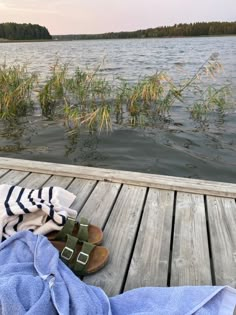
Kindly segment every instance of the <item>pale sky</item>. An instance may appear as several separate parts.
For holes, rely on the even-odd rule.
[[[236,0],[0,0],[0,23],[7,22],[27,23],[38,24],[47,27],[51,34],[88,34],[110,32],[127,31],[150,28],[178,23],[184,23],[208,21],[236,21]]]

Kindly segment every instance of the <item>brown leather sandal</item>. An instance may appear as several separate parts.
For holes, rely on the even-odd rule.
[[[82,217],[78,223],[75,219],[68,217],[66,222],[64,226],[61,231],[53,231],[46,235],[49,240],[65,241],[66,239],[67,234],[77,237],[80,241],[83,241],[88,242],[92,244],[98,245],[102,243],[103,237],[103,233],[101,229],[97,226],[89,224],[87,219],[86,219]]]
[[[60,257],[65,264],[78,276],[82,276],[91,274],[103,268],[108,260],[109,256],[109,252],[107,248],[88,243],[89,242],[83,242],[81,243],[79,239],[71,235],[67,235],[67,239],[66,243],[61,241],[51,241],[54,247],[58,249],[60,253]]]

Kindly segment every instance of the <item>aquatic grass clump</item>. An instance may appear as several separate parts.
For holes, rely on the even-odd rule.
[[[113,82],[109,81],[99,73],[100,65],[91,71],[79,68],[75,69],[74,73],[69,73],[67,65],[62,65],[57,62],[51,69],[51,74],[39,92],[39,99],[43,115],[49,118],[57,117],[63,115],[65,124],[69,129],[78,128],[82,125],[94,130],[111,129],[114,121],[120,124],[129,124],[133,126],[144,125],[154,125],[164,121],[170,116],[173,106],[180,102],[186,104],[186,110],[190,112],[193,119],[201,120],[213,111],[217,109],[224,110],[225,106],[228,102],[228,91],[225,87],[217,88],[209,85],[209,77],[214,78],[215,74],[221,70],[221,66],[218,61],[216,55],[213,55],[200,66],[194,74],[184,81],[177,82],[166,73],[160,72],[140,79],[137,83],[131,84],[123,79],[114,80]]]
[[[93,129],[94,131],[94,128],[99,130],[100,132],[103,128],[106,129],[108,131],[112,129],[112,123],[110,110],[111,110],[110,106],[104,105],[103,105],[99,107],[92,112],[90,112],[81,117],[81,124],[85,124],[89,126],[88,127]]]
[[[164,90],[163,85],[163,80],[165,80],[164,75],[163,73],[157,73],[157,74],[145,78],[140,80],[137,84],[133,86],[129,96],[128,103],[128,107],[129,111],[133,114],[137,111],[144,110],[152,105],[152,104],[157,102],[160,98],[163,93]]]
[[[205,120],[208,114],[214,111],[216,111],[223,112],[228,103],[228,99],[231,94],[230,86],[227,85],[219,88],[211,87],[209,87],[204,91],[203,96],[201,99],[197,100],[189,110],[193,119],[200,121]]]
[[[67,97],[70,98],[70,101],[76,103],[82,108],[94,107],[98,103],[103,103],[109,97],[111,90],[111,86],[105,78],[98,76],[98,72],[99,66],[93,71],[84,71],[79,68],[76,69],[74,75],[67,80],[65,85],[67,92]]]
[[[62,99],[61,97],[61,105],[65,107],[63,109],[66,127],[78,127],[83,124],[86,124],[89,128],[93,128],[97,127],[102,129],[105,125],[107,129],[111,127],[110,117],[111,105],[110,99],[112,88],[109,82],[104,78],[98,76],[98,67],[93,71],[84,71],[79,68],[77,68],[72,76],[64,81],[64,94]]]
[[[122,115],[124,109],[121,104],[122,101],[126,106],[126,111],[129,115],[130,124],[134,126],[146,124],[147,125],[155,119],[157,124],[161,120],[165,120],[170,114],[173,105],[180,101],[182,103],[186,102],[185,95],[191,95],[194,105],[186,103],[187,109],[191,112],[198,111],[198,119],[201,119],[201,113],[204,114],[203,106],[201,105],[205,102],[211,103],[216,102],[216,97],[218,100],[218,104],[223,102],[223,96],[219,97],[219,92],[207,96],[205,91],[202,86],[207,83],[209,83],[209,77],[214,78],[216,73],[217,73],[221,70],[221,66],[217,59],[217,55],[213,54],[210,58],[203,63],[191,77],[183,81],[177,82],[167,74],[162,72],[144,78],[140,80],[135,84],[131,86],[128,85],[123,82],[123,88],[121,87],[117,95],[115,109],[119,111],[116,113],[119,121],[123,121]],[[215,89],[210,86],[206,88],[208,91]],[[208,112],[209,113],[214,109],[211,105]]]
[[[37,79],[36,75],[28,72],[26,66],[22,66],[18,65],[14,66],[7,66],[5,63],[0,66],[0,118],[9,120],[10,119],[14,119],[18,117],[25,116],[32,108],[33,103],[32,100],[32,92]]]
[[[112,119],[116,117],[116,123],[124,123],[128,120],[132,126],[143,125],[147,125],[155,120],[157,124],[159,120],[164,120],[169,116],[173,105],[177,102],[185,103],[185,95],[191,95],[193,104],[187,103],[187,110],[191,112],[192,118],[199,120],[215,109],[214,104],[223,109],[223,104],[226,100],[227,90],[224,88],[217,90],[211,86],[204,89],[206,82],[209,83],[209,77],[214,78],[216,73],[221,70],[221,66],[218,61],[216,55],[212,55],[208,60],[203,63],[191,77],[184,81],[177,83],[165,73],[161,72],[141,79],[135,84],[132,85],[124,80],[120,79],[118,84],[112,85],[103,79],[98,79],[95,72],[91,75],[80,72],[80,80],[72,78],[70,79],[73,87],[70,92],[78,96],[77,101],[77,105],[73,104],[73,109],[70,116],[77,126],[84,123],[90,127],[95,126],[98,122],[98,128],[110,128]],[[77,118],[76,116],[74,107],[77,107]],[[100,87],[100,94],[98,91],[97,87]],[[77,72],[75,77],[79,76]]]
[[[89,93],[91,81],[93,80],[93,74],[85,73],[87,72],[83,71],[79,68],[78,67],[75,71],[74,75],[67,80],[66,84],[66,88],[67,88],[69,93],[68,98],[67,103],[70,102],[78,102],[81,106],[85,107],[88,100],[89,101],[90,96]]]
[[[65,125],[69,128],[78,128],[80,125],[85,124],[90,128],[95,126],[99,120],[102,126],[112,126],[108,121],[108,114],[110,111],[110,105],[108,101],[111,93],[111,87],[106,79],[98,76],[98,67],[93,71],[84,71],[79,68],[76,69],[74,73],[69,76],[67,65],[61,65],[57,61],[53,67],[51,67],[51,73],[44,85],[39,92],[39,100],[43,115],[48,118],[53,118],[58,115],[64,114]]]
[[[131,89],[127,101],[127,108],[131,116],[131,124],[135,125],[140,119],[143,121],[145,117],[150,119],[153,115],[157,115],[160,117],[164,117],[168,114],[175,99],[180,99],[180,94],[179,96],[178,90],[168,75],[162,72],[153,75],[145,78],[141,80],[135,85]]]
[[[63,99],[65,91],[65,87],[66,77],[68,69],[66,64],[62,65],[57,61],[56,62],[50,69],[50,76],[47,80],[45,85],[41,89],[39,92],[39,99],[42,111],[42,113],[45,117],[52,118],[53,118],[57,105],[60,105]]]

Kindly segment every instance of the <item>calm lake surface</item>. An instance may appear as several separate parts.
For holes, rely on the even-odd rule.
[[[118,169],[205,179],[232,182],[236,182],[236,36],[230,37],[216,37],[161,39],[102,40],[55,42],[0,43],[0,63],[6,61],[7,64],[20,64],[27,63],[30,71],[39,72],[41,82],[48,76],[50,66],[54,64],[57,57],[63,62],[67,62],[72,72],[77,66],[92,69],[102,62],[101,74],[111,79],[115,77],[121,77],[133,82],[146,75],[151,75],[158,71],[166,71],[177,81],[187,76],[191,76],[212,53],[217,53],[224,70],[215,84],[224,84],[228,83],[232,85],[234,97],[230,108],[222,115],[213,112],[205,124],[201,124],[192,120],[184,104],[176,104],[170,118],[167,122],[158,123],[155,127],[137,128],[115,124],[112,133],[90,134],[85,128],[76,133],[70,133],[64,126],[62,121],[49,121],[39,115],[36,111],[34,116],[30,117],[17,126],[8,126],[0,121],[0,155],[5,156],[26,159]]]

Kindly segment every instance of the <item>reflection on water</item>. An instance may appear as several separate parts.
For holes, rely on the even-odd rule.
[[[115,124],[112,132],[99,134],[83,129],[76,132],[68,131],[61,120],[55,122],[44,119],[39,115],[26,118],[14,125],[0,122],[0,155],[4,156],[61,163],[74,164],[180,176],[232,182],[236,182],[236,113],[233,109],[227,113],[219,112],[212,113],[208,120],[199,122],[191,120],[183,104],[174,107],[172,115],[165,120],[154,119],[149,127],[137,128]],[[220,60],[224,67],[223,81],[231,82],[236,92],[236,37],[213,37],[211,38],[152,39],[98,41],[83,41],[40,43],[8,43],[0,44],[0,62],[6,58],[9,63],[30,61],[29,67],[33,71],[38,71],[44,78],[48,73],[49,66],[54,63],[56,54],[60,57],[63,62],[69,62],[71,69],[79,65],[92,67],[102,61],[104,55],[106,60],[101,70],[102,75],[113,77],[120,76],[132,81],[137,80],[140,76],[149,75],[161,70],[169,70],[177,79],[184,77],[186,73],[192,73],[214,52],[219,52]]]
[[[189,128],[182,119],[175,123],[171,122],[152,128],[138,128],[134,129],[130,127],[115,126],[112,132],[99,134],[82,129],[77,132],[68,132],[62,122],[47,121],[38,117],[31,120],[30,128],[25,128],[25,122],[17,125],[15,129],[9,128],[7,133],[1,124],[0,144],[1,156],[15,157],[19,158],[80,165],[136,171],[187,177],[208,179],[222,181],[235,182],[236,174],[236,129],[235,125],[236,112],[225,118],[225,124],[217,125],[209,122],[201,127],[198,123]]]

